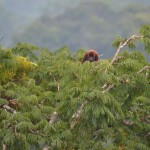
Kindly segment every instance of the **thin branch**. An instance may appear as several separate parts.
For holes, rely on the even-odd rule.
[[[2,108],[9,112],[13,113],[13,114],[17,113],[16,110],[15,110],[7,105],[0,105],[0,108]]]
[[[106,90],[102,91],[102,93],[108,92],[109,91],[115,87],[116,86],[112,84],[108,86]]]
[[[140,70],[136,73],[140,73],[147,70],[150,70],[150,66],[146,66],[144,67]]]
[[[3,40],[4,36],[5,35],[3,35],[0,40],[0,42]]]
[[[30,129],[29,130],[30,132],[34,134],[37,134],[43,137],[49,137],[49,136],[39,132],[40,131],[34,131]]]
[[[107,87],[107,83],[106,83],[100,88],[105,89]]]
[[[52,125],[56,123],[58,119],[58,113],[56,111],[52,113],[50,117],[49,124]],[[45,145],[43,149],[44,150],[49,150],[50,147],[47,145]]]
[[[97,130],[93,133],[93,137],[94,136],[100,135],[98,134],[104,129],[101,128]]]
[[[57,86],[57,90],[60,91],[60,83],[58,82]]]
[[[54,125],[58,120],[58,113],[56,111],[52,113],[50,117],[49,123],[50,125]],[[47,145],[45,145],[43,149],[44,150],[49,150],[51,148]],[[33,133],[38,134],[42,136],[43,136],[47,137],[45,136],[49,137],[48,136],[40,133],[40,134],[31,130]]]
[[[51,115],[50,117],[49,124],[51,125],[55,124],[58,120],[58,114],[55,110]],[[45,145],[43,149],[44,150],[49,150],[50,149],[49,145]],[[60,89],[60,83],[58,81],[57,87],[57,91],[61,90]],[[55,77],[54,78],[55,80]]]
[[[99,58],[105,54],[100,54],[102,55],[98,55]]]
[[[49,124],[55,124],[53,123],[57,122],[58,118],[58,114],[55,110],[51,115],[50,117]],[[59,92],[60,89],[60,85],[58,81],[57,89]]]
[[[43,99],[40,104],[42,104],[43,105],[45,101],[47,98],[47,97]]]
[[[120,43],[119,47],[118,48],[116,53],[110,63],[110,64],[114,64],[114,63],[117,59],[118,55],[122,48],[126,46],[128,44],[129,44],[130,41],[138,39],[143,39],[144,37],[145,36],[140,36],[132,35],[130,38]]]
[[[123,120],[123,124],[125,124],[127,126],[132,126],[136,124],[132,121],[127,120]]]
[[[86,105],[88,101],[87,100],[83,102],[77,111],[77,112],[74,113],[72,117],[73,119],[70,126],[70,129],[73,129],[79,121],[83,113],[85,105]]]
[[[144,136],[146,137],[150,136],[150,132],[149,132]]]
[[[149,124],[150,122],[148,119],[150,118],[150,115],[147,115],[147,116],[140,118],[140,122],[142,122],[146,124]],[[137,124],[133,121],[127,120],[123,120],[123,124],[125,124],[127,126],[132,126]]]
[[[53,112],[50,117],[49,125],[50,124],[54,124],[58,119],[58,113],[57,112]]]

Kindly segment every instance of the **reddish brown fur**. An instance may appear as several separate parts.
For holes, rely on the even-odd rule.
[[[89,50],[85,55],[82,61],[82,65],[85,61],[93,62],[94,61],[98,61],[99,60],[98,56],[99,54],[94,50]],[[94,60],[92,61],[89,60],[89,57],[92,56],[94,57]]]

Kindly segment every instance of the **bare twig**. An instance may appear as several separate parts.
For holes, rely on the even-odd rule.
[[[148,124],[150,123],[150,121],[148,120],[150,117],[150,115],[146,115],[148,116],[145,116],[141,118],[140,117],[140,122],[142,122]],[[125,124],[127,126],[132,126],[137,124],[133,121],[127,120],[123,120],[123,124]],[[150,133],[149,132],[149,134],[150,134]]]
[[[51,125],[55,124],[58,120],[58,114],[55,110],[51,115],[50,117],[49,124]],[[49,145],[45,145],[43,149],[44,150],[50,150],[50,149]],[[60,89],[60,83],[58,81],[57,87],[57,91],[61,90]],[[55,80],[55,77],[54,78]]]
[[[107,87],[107,83],[106,83],[100,88],[105,89]]]
[[[149,132],[144,136],[146,137],[150,136],[150,132]]]
[[[70,126],[70,129],[73,129],[76,125],[80,119],[83,113],[85,105],[87,104],[87,100],[83,102],[77,111],[77,112],[74,113],[72,117],[73,119]]]
[[[132,121],[127,120],[123,120],[123,123],[127,126],[132,126],[136,124]]]
[[[97,130],[93,133],[93,136],[97,136],[103,129],[101,128]]]
[[[58,114],[55,110],[51,115],[50,117],[49,124],[54,124],[58,119]],[[58,81],[57,87],[57,91],[61,90],[60,89],[60,83]]]
[[[46,96],[45,100],[44,98],[39,105],[42,104],[42,106],[47,98]]]
[[[130,38],[120,43],[119,47],[118,48],[116,53],[110,63],[110,64],[114,64],[114,63],[117,59],[118,55],[122,48],[128,44],[129,44],[130,41],[138,39],[143,39],[144,37],[145,36],[140,36],[132,35]]]
[[[30,129],[29,130],[30,132],[34,134],[37,134],[43,137],[49,137],[49,136],[39,132],[40,131],[34,131]]]
[[[147,70],[150,70],[150,66],[146,66],[144,67],[140,70],[136,73],[140,73]]]
[[[0,108],[2,108],[9,112],[13,113],[14,115],[16,112],[17,111],[7,105],[0,105]]]
[[[108,92],[109,91],[114,88],[115,85],[112,84],[108,86],[106,90],[102,91],[102,93]]]
[[[60,83],[58,82],[57,86],[57,90],[60,91]]]
[[[104,55],[105,54],[102,54],[100,55],[97,56],[100,57]]]
[[[5,35],[3,35],[0,40],[0,42],[3,40],[4,36]]]
[[[49,124],[52,125],[56,123],[58,119],[58,113],[56,111],[52,113],[50,117]],[[45,145],[43,149],[44,150],[49,150],[50,149],[49,145]]]
[[[53,112],[50,117],[49,125],[50,124],[54,124],[58,119],[58,113],[57,112]]]

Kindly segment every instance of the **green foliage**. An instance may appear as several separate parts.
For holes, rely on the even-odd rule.
[[[150,52],[150,25],[146,25],[142,27],[140,31],[141,34],[145,36],[144,40],[143,38],[144,42],[145,49],[149,54]]]
[[[15,54],[21,55],[21,56],[30,58],[32,60],[37,60],[38,59],[36,54],[37,53],[33,52],[38,50],[38,47],[30,44],[28,43],[19,43],[15,46],[17,47],[12,48],[12,52]]]
[[[120,44],[121,41],[122,43],[122,39],[121,36],[118,36],[114,42],[112,46],[115,48],[118,48]]]
[[[54,52],[51,52],[46,49],[39,50],[38,58],[33,55],[33,48],[22,49],[22,46],[28,47],[27,45],[21,44],[9,50],[0,49],[1,56],[0,64],[1,74],[6,74],[0,77],[1,84],[0,89],[0,145],[5,144],[8,149],[15,150],[41,149],[47,145],[52,149],[91,149],[114,150],[139,149],[148,150],[150,146],[149,139],[150,123],[149,125],[150,101],[149,103],[150,95],[150,74],[149,63],[140,51],[125,51],[119,54],[114,64],[110,64],[110,60],[100,60],[99,62],[87,63],[81,64],[81,59],[84,53],[84,50],[80,50],[74,54],[66,47],[64,47]],[[11,100],[14,99],[20,104],[16,114],[4,109],[2,106],[8,105],[8,100]],[[77,111],[85,102],[86,100],[81,116],[78,120],[74,128],[70,128],[73,121],[73,116]],[[53,124],[50,121],[54,112],[58,113],[56,120]],[[145,36],[147,32],[147,26],[142,29],[141,34]],[[121,39],[119,38],[113,46],[118,46]],[[146,66],[149,66],[145,69],[142,69]],[[9,74],[13,72],[13,76]]]

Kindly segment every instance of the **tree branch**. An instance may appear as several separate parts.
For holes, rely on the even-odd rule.
[[[85,100],[78,109],[73,115],[72,117],[73,119],[70,126],[70,129],[73,129],[77,124],[80,120],[82,116],[85,106],[88,102],[89,101]],[[115,85],[112,84],[108,86],[107,89],[103,90],[102,93],[108,92],[109,91],[114,88]],[[103,84],[105,85],[101,88],[105,88],[107,85],[108,84]]]
[[[108,86],[106,90],[102,91],[102,93],[108,92],[109,91],[114,88],[115,85],[112,84]]]
[[[58,114],[55,110],[51,115],[50,117],[49,124],[51,125],[55,124],[58,120]],[[49,145],[45,145],[43,149],[44,150],[49,150],[50,149]],[[57,87],[57,91],[61,90],[60,89],[60,83],[58,81]]]
[[[58,119],[58,113],[57,112],[53,112],[50,117],[49,124],[54,124]]]
[[[56,111],[52,113],[50,117],[49,124],[52,125],[56,123],[58,119],[58,113]],[[49,150],[51,148],[47,145],[45,145],[43,149],[44,150]]]
[[[150,70],[150,66],[146,66],[144,67],[140,70],[136,73],[140,73],[147,70]]]
[[[43,137],[49,137],[49,136],[39,132],[40,131],[34,131],[30,129],[29,130],[30,132],[34,134],[37,134]]]
[[[83,113],[85,105],[86,105],[88,101],[87,100],[83,102],[79,108],[73,115],[72,117],[73,119],[70,126],[70,129],[73,129],[76,125],[80,119]]]
[[[146,137],[150,136],[150,132],[149,132],[144,136]]]
[[[118,48],[116,53],[110,63],[110,64],[114,64],[114,63],[117,59],[118,55],[122,48],[126,46],[128,44],[129,44],[130,41],[138,39],[143,39],[144,37],[145,36],[140,36],[132,35],[130,38],[122,42],[120,42],[120,44]]]
[[[132,126],[136,124],[132,121],[127,120],[123,120],[123,124],[125,124],[127,126]]]
[[[7,105],[0,105],[0,108],[2,108],[9,112],[13,113],[13,114],[17,113],[16,110],[15,110]]]

